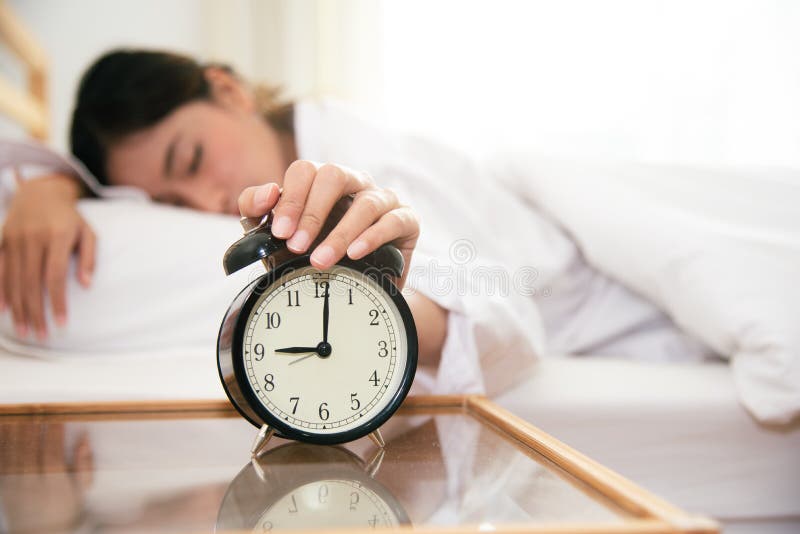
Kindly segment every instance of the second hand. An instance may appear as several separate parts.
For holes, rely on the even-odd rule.
[[[294,360],[289,363],[288,365],[292,365],[309,358],[318,354],[315,353],[311,353],[307,355]]]

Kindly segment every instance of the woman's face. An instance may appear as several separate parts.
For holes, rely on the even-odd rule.
[[[238,214],[237,197],[245,187],[271,182],[282,184],[283,174],[289,163],[280,137],[263,119],[248,106],[212,99],[184,104],[153,126],[128,136],[109,148],[107,170],[111,184],[136,186],[147,192],[154,200],[210,212]]]

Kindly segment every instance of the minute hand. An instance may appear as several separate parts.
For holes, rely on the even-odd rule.
[[[275,349],[274,352],[279,353],[289,353],[296,354],[301,353],[316,352],[318,348],[314,347],[289,347],[285,348]]]
[[[328,283],[325,287],[324,299],[323,312],[323,343],[327,344],[328,340],[329,311],[329,296],[330,284]]]

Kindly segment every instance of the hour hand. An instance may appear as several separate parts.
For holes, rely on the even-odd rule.
[[[285,348],[275,349],[274,352],[279,353],[287,353],[296,354],[303,353],[316,352],[318,347],[287,347]]]

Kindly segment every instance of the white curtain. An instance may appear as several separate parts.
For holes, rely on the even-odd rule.
[[[295,98],[329,96],[357,102],[361,105],[377,107],[382,94],[381,2],[372,0],[241,0],[235,1],[205,0],[204,7],[208,39],[205,53],[208,58],[231,61],[252,79],[280,84],[288,95]]]
[[[381,112],[389,123],[444,139],[473,153],[518,144],[543,152],[699,164],[762,164],[800,167],[800,3],[793,0],[274,0],[238,2],[248,15],[237,14],[232,2],[218,2],[213,18],[217,25],[226,12],[231,25],[230,38],[221,39],[223,47],[249,36],[251,47],[243,46],[230,56],[246,59],[252,75],[282,82],[293,96],[335,95]]]

